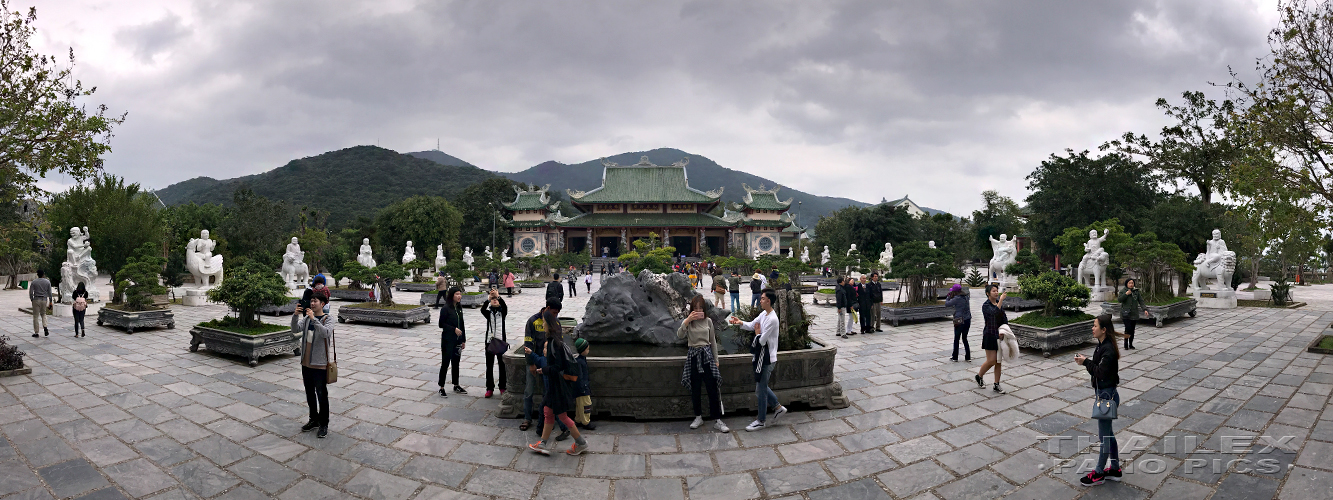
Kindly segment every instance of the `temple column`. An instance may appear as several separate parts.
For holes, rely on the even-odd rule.
[[[586,228],[586,245],[588,249],[591,258],[597,256],[596,249],[596,243],[593,237],[593,230],[590,228]]]

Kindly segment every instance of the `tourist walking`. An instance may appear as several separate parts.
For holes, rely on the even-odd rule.
[[[714,296],[714,306],[718,308],[723,308],[725,305],[725,297],[728,290],[726,278],[718,274],[712,274],[711,278]]]
[[[48,308],[51,304],[51,292],[52,286],[50,282],[45,276],[44,270],[38,269],[37,274],[37,279],[28,284],[28,293],[32,309],[34,338],[39,337],[39,333],[49,336],[46,319]]]
[[[749,284],[752,294],[751,308],[758,308],[762,290],[764,289],[764,278],[762,274],[757,271],[751,277],[750,286]]]
[[[965,350],[965,361],[971,361],[970,348],[967,338],[970,327],[971,318],[969,298],[960,284],[954,284],[947,295],[945,302],[946,306],[953,307],[954,340],[951,361],[957,363],[960,339]]]
[[[778,347],[779,322],[773,304],[777,298],[776,292],[770,289],[765,289],[759,304],[763,311],[752,321],[745,322],[733,316],[729,318],[731,324],[740,325],[742,329],[756,332],[750,346],[755,377],[758,417],[745,429],[752,432],[766,427],[767,410],[770,405],[776,408],[773,419],[771,423],[776,424],[777,420],[789,410],[780,404],[776,395],[769,387],[769,383],[777,355]]]
[[[551,282],[547,284],[546,296],[548,302],[552,299],[562,302],[564,297],[563,286],[560,280],[560,274],[554,273]]]
[[[463,292],[457,287],[452,287],[446,293],[446,301],[440,312],[439,325],[442,329],[441,336],[442,360],[438,382],[440,396],[449,397],[446,388],[446,376],[451,365],[453,370],[452,381],[454,388],[454,392],[461,394],[467,393],[459,382],[459,367],[461,359],[461,352],[464,347],[466,339],[464,322],[461,303]]]
[[[493,354],[491,346],[498,339],[504,346],[508,346],[505,324],[505,319],[507,315],[507,305],[496,289],[491,289],[488,299],[481,307],[481,313],[487,319],[486,332],[486,343],[484,347],[486,364],[486,389],[484,397],[491,398],[496,385],[494,381],[494,365],[499,364],[499,389],[502,396],[506,390],[507,382],[506,367],[503,360],[503,352]]]
[[[730,310],[734,312],[737,311],[740,304],[739,300],[740,288],[740,281],[738,273],[733,269],[727,282],[728,289],[730,296]]]
[[[1006,391],[1000,387],[1001,372],[1001,366],[998,359],[999,341],[999,326],[1007,323],[1007,317],[1002,308],[1002,303],[1007,296],[1006,292],[1002,294],[998,285],[987,285],[986,290],[987,301],[982,305],[982,311],[984,323],[982,347],[986,354],[986,361],[981,366],[975,379],[980,388],[984,388],[983,377],[991,367],[995,368],[993,391],[1003,395]]]
[[[545,352],[545,346],[547,342],[547,327],[544,318],[549,311],[558,320],[558,316],[562,308],[561,302],[557,300],[548,300],[546,306],[530,317],[525,323],[524,350],[526,354],[525,359],[527,366],[524,394],[524,421],[519,428],[525,432],[532,426],[533,400],[536,385],[542,382],[542,377],[538,370],[543,359],[540,353]],[[562,428],[562,436],[569,433],[563,422],[557,422]],[[540,407],[537,415],[540,421],[544,421]],[[536,430],[540,436],[541,427]],[[557,441],[562,440],[561,436],[557,437]]]
[[[849,276],[841,284],[845,296],[847,311],[844,338],[851,335],[855,335],[854,325],[856,322],[856,309],[859,308],[859,298],[853,285],[854,279]]]
[[[515,274],[511,271],[506,271],[504,278],[504,285],[507,291],[507,295],[512,299],[515,286]]]
[[[869,288],[872,306],[870,311],[872,319],[871,322],[874,332],[883,332],[881,318],[883,299],[883,287],[878,273],[872,273]]]
[[[835,307],[837,311],[837,323],[834,330],[835,334],[841,338],[848,339],[848,334],[844,329],[847,322],[847,317],[851,312],[851,308],[847,296],[846,290],[843,285],[845,280],[843,277],[838,277],[834,288],[835,298]],[[839,333],[840,329],[843,332]]]
[[[87,300],[89,296],[84,282],[79,282],[72,294],[72,298],[73,302],[72,307],[74,322],[74,333],[76,338],[81,336],[86,338],[86,333],[85,318],[87,306]]]
[[[1121,316],[1124,327],[1124,348],[1128,350],[1136,349],[1133,344],[1136,323],[1140,316],[1140,310],[1145,317],[1149,315],[1144,303],[1140,290],[1136,288],[1136,280],[1131,278],[1126,281],[1126,288],[1118,297],[1121,308]]]
[[[447,278],[443,272],[439,272],[437,276],[436,283],[435,281],[436,296],[434,304],[435,307],[439,307],[441,302],[445,296],[445,292],[448,288]]]
[[[870,289],[869,276],[863,275],[858,286],[858,305],[860,312],[860,318],[861,332],[867,334],[874,333],[873,315],[871,310],[873,302],[872,296]]]
[[[1118,384],[1118,361],[1120,354],[1115,339],[1116,335],[1111,314],[1103,314],[1094,319],[1093,334],[1098,344],[1091,359],[1078,353],[1075,357],[1075,363],[1084,367],[1091,377],[1096,399],[1113,401],[1115,406],[1119,406],[1119,396],[1116,388]],[[1088,486],[1102,484],[1107,477],[1118,482],[1123,477],[1118,452],[1118,443],[1113,433],[1112,418],[1097,418],[1099,440],[1101,444],[1096,468],[1080,480],[1081,484]]]
[[[714,428],[719,432],[728,433],[729,429],[722,420],[722,411],[720,395],[720,385],[721,381],[719,360],[716,355],[718,348],[715,325],[705,314],[706,301],[702,295],[695,295],[690,302],[690,313],[683,321],[677,332],[677,340],[687,340],[687,354],[681,380],[682,385],[690,390],[695,418],[689,428],[696,429],[703,424],[701,394],[704,389],[708,391],[710,418],[715,421]]]
[[[580,370],[574,358],[563,340],[563,332],[556,313],[548,308],[541,316],[546,329],[547,341],[537,370],[544,378],[543,407],[544,421],[540,441],[527,446],[531,451],[544,455],[549,455],[551,446],[550,433],[557,419],[572,435],[575,442],[565,453],[572,456],[580,455],[587,450],[587,443],[569,416],[569,412],[574,410],[577,388],[572,386],[579,381]],[[525,352],[531,354],[531,350],[525,347]]]
[[[589,272],[584,275],[584,283],[586,287],[586,291],[590,294],[591,290],[591,285],[593,281],[592,278],[592,274]]]
[[[569,297],[577,297],[577,278],[575,272],[572,268],[570,272],[567,276],[567,282],[569,290]]]
[[[309,409],[309,421],[301,427],[302,433],[318,428],[317,438],[327,437],[330,414],[328,392],[328,370],[331,352],[335,352],[334,329],[335,322],[331,315],[324,313],[324,307],[329,301],[329,295],[325,293],[312,293],[307,307],[297,306],[291,320],[292,332],[301,334],[301,373]]]

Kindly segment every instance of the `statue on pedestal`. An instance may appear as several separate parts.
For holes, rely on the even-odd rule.
[[[508,255],[508,250],[507,248],[502,251],[501,259],[500,262],[506,262],[511,259]]]
[[[437,274],[441,273],[443,269],[447,266],[447,260],[444,255],[442,243],[441,245],[437,245],[437,254],[435,258],[435,270]]]
[[[301,249],[297,237],[292,237],[290,242],[287,246],[283,258],[283,262],[280,274],[289,288],[294,288],[296,284],[305,284],[309,277],[308,265],[304,261],[304,253]]]
[[[1103,231],[1099,238],[1097,230],[1093,229],[1089,233],[1089,241],[1084,244],[1085,254],[1079,264],[1076,273],[1076,277],[1079,283],[1092,287],[1104,287],[1106,280],[1106,270],[1109,265],[1110,256],[1108,252],[1101,247],[1101,243],[1109,236],[1109,230]]]
[[[408,240],[406,243],[406,247],[402,259],[402,264],[406,265],[410,262],[416,260],[415,252],[412,241]]]
[[[823,251],[821,255],[821,265],[827,265],[830,260],[830,252],[828,246],[824,246]]]
[[[800,259],[803,264],[808,264],[810,259],[809,256],[809,247],[804,247],[800,256]]]
[[[214,278],[212,285],[217,286],[223,279],[223,257],[212,253],[216,246],[215,241],[209,238],[209,230],[202,230],[200,238],[189,240],[186,249],[186,267],[193,276],[200,290],[210,287],[209,276]]]
[[[470,267],[468,268],[472,270],[475,259],[472,254],[470,247],[465,247],[465,251],[463,255],[462,260]]]
[[[70,237],[67,241],[67,251],[66,260],[61,267],[61,274],[62,280],[59,286],[59,291],[62,303],[68,304],[73,302],[72,294],[78,283],[84,283],[89,295],[87,299],[91,302],[99,300],[100,294],[95,285],[96,278],[98,273],[95,260],[91,256],[91,247],[87,227],[82,228],[74,227],[70,229]]]
[[[879,262],[885,269],[886,273],[891,273],[891,266],[893,258],[894,257],[892,243],[886,242],[884,247],[885,249],[880,253]]]
[[[999,241],[993,237],[988,237],[993,249],[993,256],[989,263],[990,271],[993,278],[999,281],[1007,281],[1010,277],[1005,273],[1005,269],[1010,265],[1016,262],[1016,256],[1017,252],[1015,238],[1017,237],[1009,237],[1005,234],[1001,234]]]
[[[1215,229],[1212,233],[1213,238],[1207,242],[1206,252],[1199,254],[1193,262],[1196,267],[1193,277],[1192,282],[1197,298],[1198,291],[1205,289],[1208,279],[1216,280],[1215,284],[1207,288],[1213,290],[1233,290],[1230,286],[1236,263],[1235,253],[1228,250],[1225,242],[1221,237],[1221,230]]]
[[[357,257],[357,262],[368,268],[373,268],[377,265],[372,254],[372,250],[368,238],[363,238],[363,243],[360,247],[358,256]]]

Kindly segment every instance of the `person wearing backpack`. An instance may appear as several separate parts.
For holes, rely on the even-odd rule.
[[[73,301],[74,333],[76,338],[81,336],[86,338],[86,327],[84,323],[86,313],[88,293],[84,282],[79,282],[72,295]]]
[[[491,398],[495,387],[494,377],[495,373],[494,365],[499,364],[499,389],[502,396],[506,390],[507,381],[506,368],[503,359],[503,355],[508,345],[505,327],[505,318],[507,314],[507,305],[496,288],[490,288],[488,300],[481,306],[481,313],[487,319],[485,352],[486,366],[486,385],[485,398]]]
[[[577,390],[574,386],[580,379],[580,369],[574,356],[564,342],[562,329],[556,312],[548,309],[541,315],[546,328],[547,341],[537,371],[544,378],[543,407],[544,419],[540,442],[529,444],[528,449],[538,454],[550,455],[551,442],[550,434],[557,418],[571,432],[575,442],[565,453],[572,456],[582,455],[587,449],[587,443],[568,414],[574,409]],[[525,354],[535,354],[531,350],[525,347]]]
[[[548,283],[546,290],[546,298],[549,303],[553,299],[563,302],[564,296],[563,286],[561,282],[559,273],[554,273],[551,282]]]
[[[777,301],[776,291],[765,289],[760,300],[760,306],[763,310],[753,321],[745,322],[734,316],[728,318],[731,324],[740,325],[743,330],[754,331],[755,335],[750,345],[755,378],[758,416],[756,420],[745,429],[752,432],[766,427],[767,408],[771,405],[777,408],[771,423],[775,423],[788,409],[780,404],[776,395],[769,386],[778,349],[779,321],[772,305]]]
[[[329,295],[321,293],[312,293],[308,307],[297,306],[291,320],[292,331],[301,333],[301,372],[311,419],[300,428],[303,433],[318,428],[317,438],[325,438],[328,433],[329,419],[328,374],[331,347],[333,343],[335,322],[331,314],[325,314],[323,308],[329,301]]]

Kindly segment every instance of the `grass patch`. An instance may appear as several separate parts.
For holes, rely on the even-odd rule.
[[[827,294],[835,294],[837,290],[831,289],[821,289],[816,291],[818,292],[816,293]]]
[[[1284,306],[1280,306],[1274,305],[1270,300],[1253,300],[1237,299],[1237,305],[1240,307],[1257,307],[1276,308],[1287,309],[1306,305],[1302,302],[1290,302]]]
[[[377,302],[365,302],[342,306],[344,308],[375,309],[378,310],[409,310],[424,307],[417,304],[403,304],[383,305]]]
[[[944,301],[940,300],[930,301],[920,303],[898,302],[887,302],[882,305],[895,308],[922,307],[937,305],[945,305]]]
[[[239,319],[232,317],[226,317],[197,324],[197,326],[227,331],[251,336],[291,330],[289,326],[270,324],[261,324],[260,326],[251,328],[239,326]]]
[[[1323,336],[1320,341],[1316,346],[1317,348],[1324,349],[1333,349],[1333,336]]]
[[[1158,299],[1150,300],[1146,301],[1146,305],[1151,306],[1165,306],[1181,302],[1192,299],[1192,297],[1170,297],[1172,298]]]
[[[1038,328],[1054,328],[1080,322],[1094,319],[1094,316],[1086,313],[1070,314],[1065,314],[1049,317],[1041,315],[1041,311],[1032,311],[1009,321],[1010,323]]]

